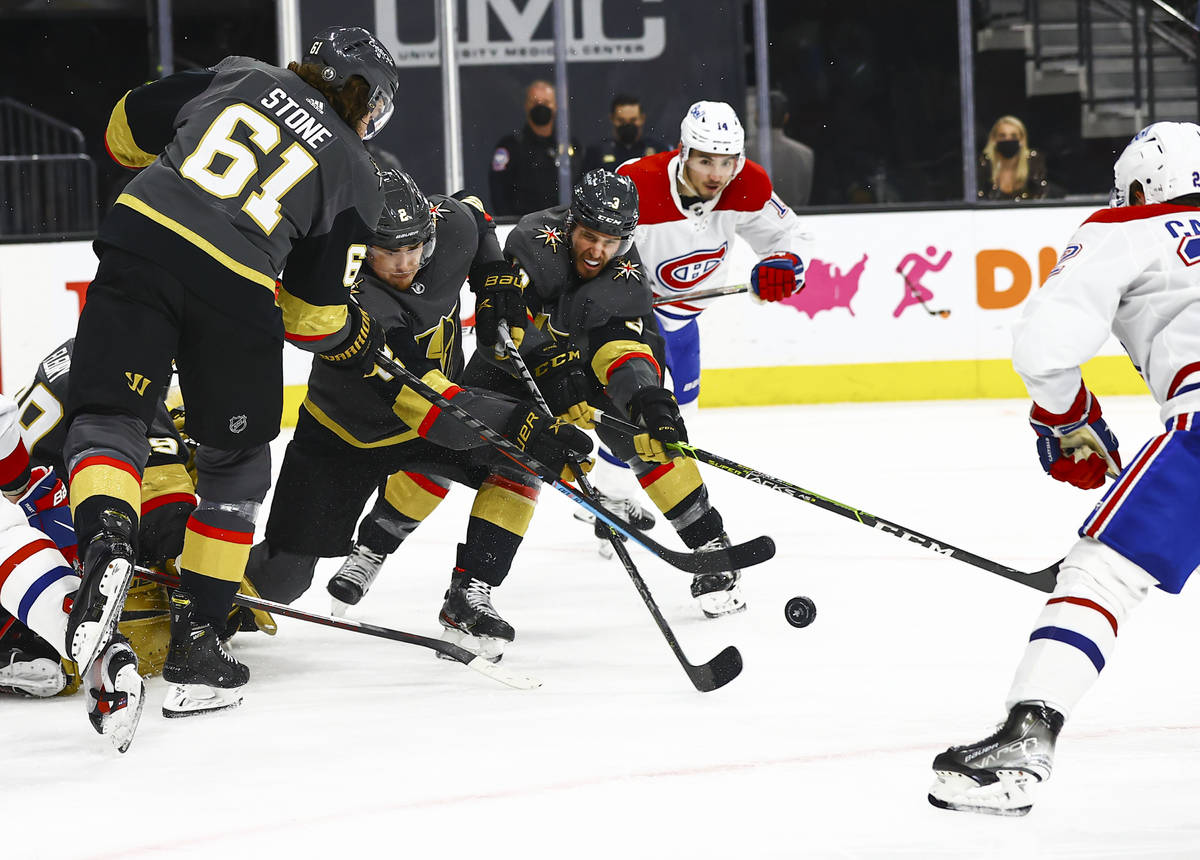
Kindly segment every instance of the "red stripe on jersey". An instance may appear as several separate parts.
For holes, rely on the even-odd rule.
[[[143,516],[149,512],[165,505],[177,503],[186,503],[194,507],[198,504],[195,494],[185,493],[168,493],[149,500],[143,503],[141,507],[141,513]]]
[[[440,485],[431,480],[424,475],[418,473],[406,472],[404,473],[419,487],[426,492],[443,500],[448,493],[448,488]]]
[[[765,206],[772,194],[771,181],[763,168],[756,163],[747,159],[742,170],[722,192],[714,211],[732,211],[757,212]]]
[[[15,482],[26,470],[30,465],[30,458],[22,439],[18,436],[16,445],[12,451],[0,460],[0,486],[6,486]]]
[[[141,475],[131,464],[115,458],[104,456],[91,456],[82,460],[71,473],[70,478],[71,482],[84,469],[94,466],[107,466],[119,469],[126,472],[136,480],[140,486],[141,480]]]
[[[662,377],[661,369],[651,354],[647,353],[632,352],[624,355],[612,363],[608,369],[606,382],[611,379],[613,372],[623,364],[633,358],[642,358],[648,361],[654,368],[660,381]]]
[[[11,573],[19,564],[38,552],[45,549],[58,549],[56,544],[48,539],[41,539],[30,542],[13,553],[0,564],[0,586],[1,588]]]
[[[705,308],[694,306],[682,301],[673,302],[667,303],[666,307],[672,307],[694,312],[702,312]]]
[[[1139,474],[1154,457],[1156,453],[1170,434],[1165,434],[1156,438],[1141,457],[1121,475],[1118,485],[1101,510],[1094,518],[1091,525],[1083,532],[1090,537],[1096,537],[1105,522],[1119,505],[1122,498],[1132,485]]]
[[[675,180],[668,172],[669,161],[680,153],[676,150],[644,157],[620,166],[616,172],[630,178],[637,188],[640,226],[684,220],[685,216],[676,203],[671,193],[671,183]]]
[[[1163,215],[1181,213],[1200,213],[1200,208],[1167,203],[1159,203],[1134,206],[1101,209],[1091,215],[1084,223],[1121,223],[1155,217]]]
[[[1047,605],[1062,603],[1067,603],[1083,607],[1092,609],[1104,616],[1112,628],[1114,635],[1117,635],[1118,629],[1117,621],[1114,615],[1106,609],[1093,601],[1085,598],[1067,596],[1065,597],[1054,598],[1048,601]]]
[[[439,407],[432,405],[421,422],[417,430],[419,436],[425,438],[440,414],[441,410]],[[441,393],[443,398],[450,400],[464,389],[455,385],[451,385]]]
[[[1168,390],[1167,399],[1174,397],[1178,389],[1189,375],[1200,370],[1200,362],[1192,362],[1182,367],[1175,375]]]
[[[188,521],[186,529],[204,537],[228,543],[243,545],[250,545],[253,541],[253,531],[247,532],[221,528],[204,523],[193,516]]]
[[[643,476],[638,479],[641,486],[645,488],[652,484],[674,468],[674,460],[657,467],[649,473]]]
[[[485,482],[526,498],[536,501],[539,496],[539,488],[526,485],[512,480],[499,475],[492,475],[487,478]]]

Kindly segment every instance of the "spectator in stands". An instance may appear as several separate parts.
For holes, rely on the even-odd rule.
[[[1015,116],[1007,115],[999,118],[992,127],[978,167],[978,198],[988,200],[1017,200],[1040,199],[1046,196],[1048,185],[1044,158],[1040,152],[1029,148],[1026,128],[1023,122]]]
[[[788,99],[782,91],[772,90],[769,95],[771,132],[770,136],[772,173],[771,180],[776,194],[792,209],[807,206],[811,196],[814,167],[814,153],[812,148],[789,137],[783,131],[790,117]],[[757,141],[748,141],[747,152],[757,158],[758,148]]]
[[[588,147],[584,160],[584,172],[599,168],[613,171],[625,161],[655,154],[669,149],[662,141],[644,134],[646,117],[638,96],[622,93],[616,95],[612,100],[609,117],[613,128],[613,135],[599,143]]]
[[[521,129],[507,134],[498,141],[493,153],[489,178],[493,213],[501,215],[521,215],[558,204],[558,160],[555,121],[557,107],[555,87],[543,80],[536,80],[526,88],[524,108],[526,120]],[[572,139],[567,154],[574,159],[578,144]],[[573,165],[573,180],[581,174]]]

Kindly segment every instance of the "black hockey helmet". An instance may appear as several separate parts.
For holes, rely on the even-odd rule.
[[[597,232],[622,238],[616,255],[626,254],[633,241],[633,234],[638,222],[638,199],[636,185],[627,177],[599,168],[585,173],[573,190],[572,201],[568,215],[568,229],[581,225]]]
[[[368,98],[368,126],[364,139],[369,139],[379,132],[391,117],[399,82],[398,72],[394,60],[385,46],[368,31],[360,27],[328,27],[314,34],[302,62],[323,66],[322,78],[336,90],[340,90],[351,76],[358,75],[366,81],[370,90]]]
[[[436,242],[436,224],[429,201],[409,175],[398,170],[387,170],[381,173],[384,205],[372,239],[373,245],[391,250],[423,243],[420,265],[424,266],[432,256]]]

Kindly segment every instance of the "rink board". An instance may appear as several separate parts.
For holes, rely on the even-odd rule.
[[[1009,364],[1012,329],[1028,296],[1046,277],[1072,232],[1093,211],[1088,207],[1034,207],[836,214],[801,217],[810,250],[806,289],[784,303],[762,305],[743,295],[717,299],[701,319],[703,361],[702,406],[718,406],[859,401],[1019,397],[1025,393]],[[39,358],[72,334],[85,289],[97,265],[89,242],[0,245],[0,380],[5,393],[15,393],[32,375]],[[1114,338],[1109,340],[1099,358],[1084,367],[1088,382],[1099,394],[1138,394],[1146,389]],[[757,255],[739,239],[718,276],[698,276],[688,288],[699,289],[746,281]],[[285,350],[285,376],[289,416],[302,399],[310,358],[298,350]],[[905,300],[916,292],[926,304]],[[470,312],[470,293],[465,291],[466,312]]]

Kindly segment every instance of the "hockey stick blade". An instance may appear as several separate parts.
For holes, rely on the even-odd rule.
[[[739,674],[742,668],[741,654],[733,646],[729,646],[708,663],[697,666],[689,662],[671,628],[659,609],[658,605],[615,529],[609,527],[607,538],[614,553],[630,578],[672,652],[697,690],[703,692],[709,692],[727,684]],[[506,322],[502,320],[498,326],[498,335],[513,366],[518,370],[530,393],[541,408],[550,413],[551,411],[536,382],[530,373],[511,336]],[[595,494],[584,472],[576,465],[572,467],[584,496],[591,500]]]
[[[541,681],[531,677],[514,674],[459,646],[438,639],[353,620],[310,613],[279,603],[238,593],[234,595],[233,602],[242,606],[321,625],[419,646],[435,651],[505,685],[518,689],[534,689],[541,686]],[[173,588],[180,586],[178,577],[136,565],[135,576]]]
[[[681,552],[668,549],[556,477],[542,464],[506,437],[432,388],[387,353],[378,350],[375,357],[376,364],[386,372],[405,381],[406,386],[470,428],[495,449],[525,470],[535,476],[627,537],[677,568],[693,574],[726,571],[748,567],[767,561],[775,555],[774,541],[765,536],[724,549],[694,552]]]
[[[851,506],[823,496],[736,462],[727,459],[686,443],[678,443],[678,449],[687,456],[734,475],[767,487],[882,532],[925,548],[940,555],[949,557],[1045,593],[1053,593],[1061,560],[1037,571],[1027,572],[1012,568]],[[637,427],[613,416],[596,412],[597,420],[611,428],[628,433],[639,432]]]

